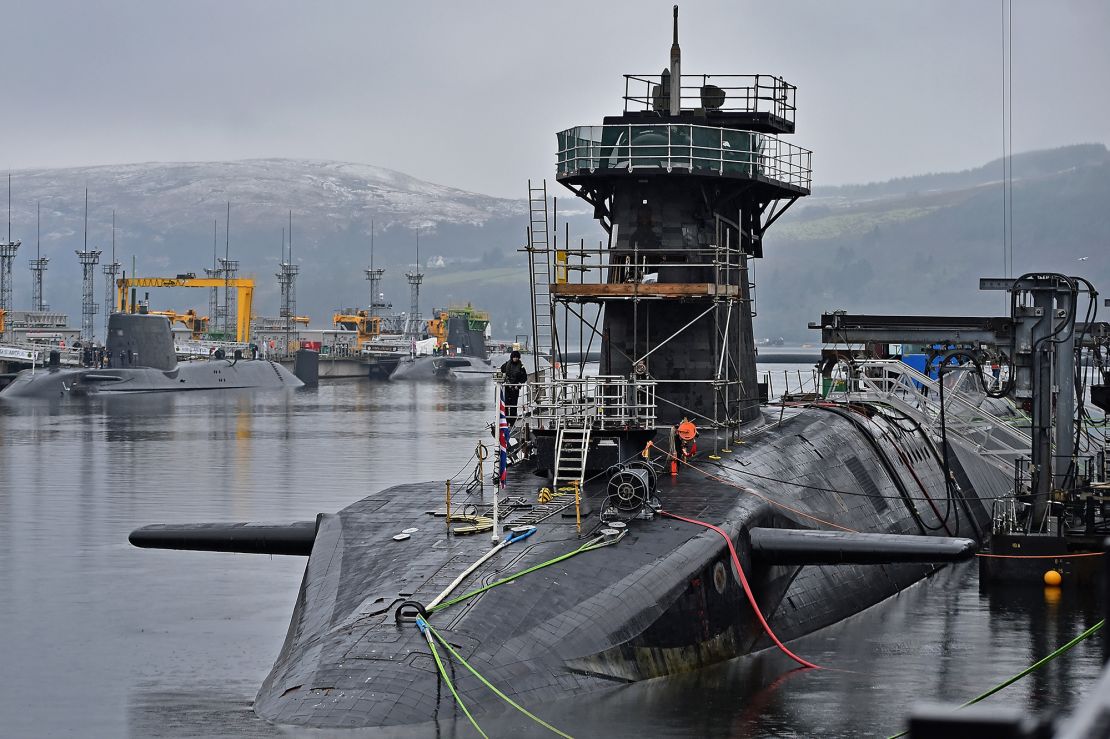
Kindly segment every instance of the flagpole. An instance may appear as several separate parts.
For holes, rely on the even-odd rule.
[[[495,406],[498,410],[497,423],[498,451],[498,460],[497,481],[493,487],[494,494],[493,507],[493,527],[491,537],[493,544],[497,544],[500,538],[498,528],[500,490],[503,484],[502,479],[504,472],[504,461],[505,443],[503,426],[504,420],[504,409],[500,382],[495,382]]]

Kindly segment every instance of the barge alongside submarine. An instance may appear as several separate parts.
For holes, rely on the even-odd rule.
[[[338,512],[287,526],[201,524],[148,526],[131,533],[132,544],[147,547],[308,555],[306,569],[284,645],[253,706],[259,716],[276,723],[318,728],[411,727],[465,720],[450,691],[427,623],[450,650],[452,688],[477,720],[511,710],[489,693],[483,679],[554,724],[551,701],[689,670],[774,647],[855,614],[930,574],[943,562],[970,557],[989,525],[992,503],[1012,495],[1008,461],[982,452],[974,431],[937,435],[910,382],[881,397],[859,394],[840,404],[817,398],[774,406],[760,405],[750,308],[749,260],[763,256],[763,234],[810,186],[810,153],[779,138],[794,131],[794,87],[776,76],[682,76],[676,12],[670,69],[662,75],[627,77],[624,113],[559,133],[557,180],[589,203],[610,237],[604,260],[568,249],[558,256],[548,242],[547,189],[529,186],[534,345],[551,360],[538,369],[507,454],[512,460],[501,488],[484,480],[480,502],[463,509],[439,480],[381,490]],[[568,311],[580,317],[602,349],[599,377],[568,377],[562,321]],[[1004,430],[995,440],[1023,449],[1029,438]],[[675,432],[692,422],[701,428],[697,438]],[[463,658],[482,678],[455,664]],[[568,260],[580,280],[568,281]]]
[[[302,387],[302,381],[277,362],[236,358],[177,362],[170,321],[164,316],[142,313],[117,312],[110,315],[105,349],[109,360],[109,367],[73,368],[50,367],[22,371],[0,394],[0,399],[34,398],[47,399],[72,396],[253,388],[266,389]]]

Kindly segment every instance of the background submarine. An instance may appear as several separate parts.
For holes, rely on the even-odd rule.
[[[459,493],[451,509],[442,481],[415,483],[384,489],[334,514],[290,525],[208,524],[144,527],[129,537],[135,546],[308,555],[306,569],[284,645],[253,706],[258,715],[275,723],[327,728],[386,727],[428,731],[434,723],[484,717],[513,710],[490,693],[487,682],[542,719],[558,724],[556,699],[677,673],[775,647],[815,631],[882,601],[949,561],[970,557],[987,531],[992,501],[1011,495],[1008,468],[979,452],[975,439],[951,432],[942,442],[909,413],[863,396],[841,404],[819,399],[761,407],[752,332],[749,260],[763,255],[763,234],[790,204],[809,193],[809,153],[778,138],[794,130],[794,87],[774,76],[681,76],[676,7],[670,70],[652,78],[627,77],[630,86],[645,82],[645,94],[626,93],[624,113],[559,133],[558,181],[588,202],[611,238],[593,280],[562,280],[548,234],[546,189],[530,188],[535,345],[555,360],[564,353],[560,311],[599,311],[600,377],[568,377],[565,362],[538,368],[526,413],[514,432],[516,460],[497,499],[494,485]],[[674,433],[681,420],[693,418],[701,429],[697,450]],[[555,491],[537,498],[541,485]]]
[[[170,323],[167,317],[149,314],[116,312],[110,316],[105,347],[109,360],[109,367],[75,369],[54,367],[22,371],[0,394],[0,398],[55,398],[81,395],[251,388],[302,387],[303,383],[279,363],[265,360],[215,359],[177,362]]]

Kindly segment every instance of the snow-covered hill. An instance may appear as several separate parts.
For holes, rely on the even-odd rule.
[[[231,203],[229,249],[231,258],[239,260],[244,274],[254,275],[259,281],[258,312],[265,315],[277,310],[276,281],[272,278],[281,254],[282,231],[292,210],[294,259],[302,266],[298,309],[322,321],[336,307],[367,302],[363,271],[370,259],[371,223],[375,234],[375,265],[387,268],[386,288],[395,304],[408,303],[403,271],[415,261],[418,230],[422,263],[440,256],[447,269],[454,265],[512,261],[523,238],[527,209],[525,202],[496,198],[422,181],[399,172],[363,164],[310,160],[267,159],[229,162],[128,164],[12,172],[12,238],[23,240],[15,275],[15,307],[29,308],[31,283],[26,261],[34,256],[36,233],[36,203],[41,203],[42,254],[51,259],[44,290],[47,303],[78,318],[80,273],[74,251],[83,247],[84,190],[89,192],[88,247],[103,249],[102,263],[110,261],[112,210],[116,211],[116,257],[130,273],[134,256],[137,274],[153,276],[201,271],[212,263],[214,249],[224,256],[226,204]],[[206,298],[196,291],[171,298],[202,306]],[[161,302],[163,308],[185,308]]]

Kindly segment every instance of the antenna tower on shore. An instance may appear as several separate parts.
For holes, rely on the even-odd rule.
[[[86,188],[85,195],[85,218],[84,241],[83,250],[75,250],[83,270],[82,285],[82,325],[81,336],[83,341],[88,342],[93,341],[95,334],[94,322],[98,307],[94,297],[94,284],[95,268],[103,251],[97,249],[89,250],[87,243],[87,217],[88,213]]]
[[[370,299],[368,307],[370,317],[380,317],[391,305],[385,302],[381,286],[385,270],[381,268],[374,268],[374,224],[372,220],[371,227],[370,267],[365,270],[366,279],[370,282]]]
[[[225,338],[232,336],[237,336],[237,319],[235,315],[236,293],[231,289],[230,281],[236,279],[239,268],[239,261],[229,259],[230,205],[228,201],[225,228],[225,257],[218,259],[220,273],[224,280],[224,304],[222,308],[222,319],[219,323]]]
[[[406,273],[406,277],[410,285],[410,307],[405,334],[407,338],[418,339],[422,338],[420,307],[420,288],[424,275],[420,270],[419,245],[419,231],[417,231],[416,248],[416,264],[414,270]]]
[[[219,303],[219,287],[212,287],[209,294],[208,327],[209,333],[216,330],[223,325],[219,319],[220,312]],[[213,260],[211,268],[204,268],[205,276],[212,279],[218,279],[223,275],[218,265],[217,251],[218,229],[218,221],[214,219],[213,232]]]
[[[105,343],[107,343],[108,329],[108,324],[111,314],[115,309],[116,282],[121,270],[122,265],[116,260],[116,252],[115,235],[116,231],[115,222],[115,213],[113,209],[112,224],[112,259],[110,263],[104,265],[102,269],[105,279],[104,311],[105,315]]]
[[[279,282],[281,301],[280,316],[283,321],[286,337],[285,346],[282,352],[288,352],[295,342],[299,341],[299,332],[296,321],[296,279],[299,272],[299,266],[293,263],[292,254],[292,223],[290,210],[288,233],[288,258],[285,251],[285,239],[283,233],[282,260],[279,265],[279,271],[276,275]]]
[[[32,272],[32,311],[43,312],[47,309],[43,297],[43,281],[44,273],[50,260],[41,256],[41,229],[40,208],[37,203],[36,210],[36,258],[30,260],[29,265]]]
[[[11,234],[11,177],[9,173],[8,180],[8,230],[6,242],[0,242],[0,310],[10,312],[13,307],[12,293],[13,281],[13,262],[21,242],[20,240],[12,241]]]

